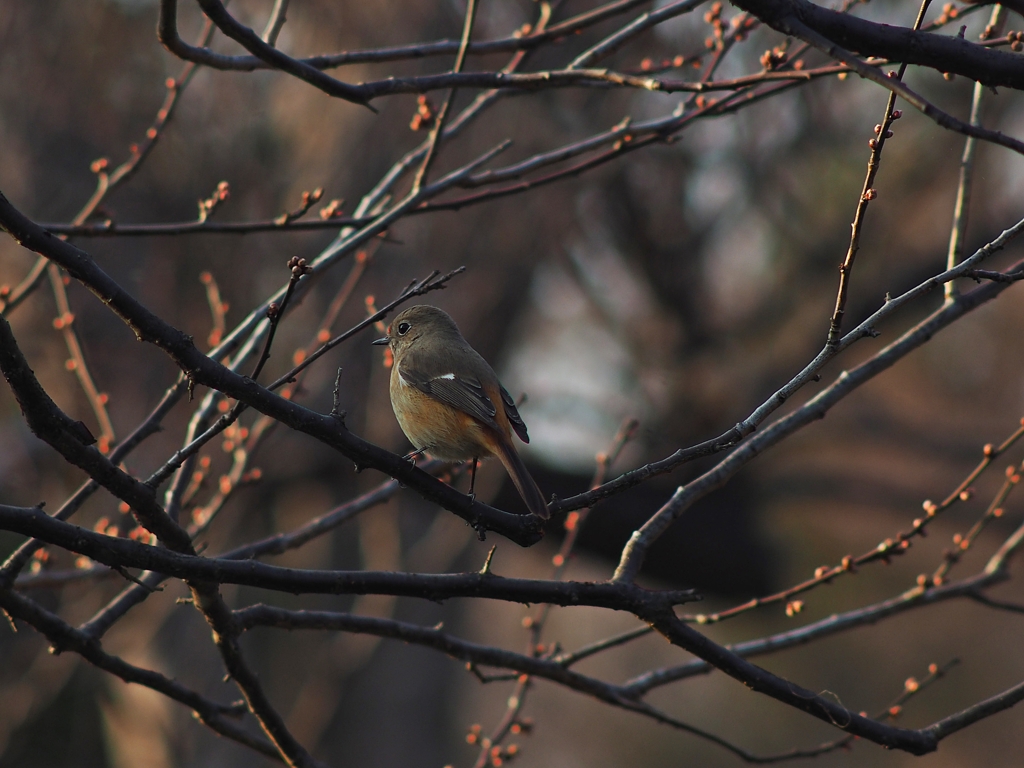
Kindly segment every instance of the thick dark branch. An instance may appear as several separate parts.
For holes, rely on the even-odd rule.
[[[939,736],[936,734],[886,725],[847,709],[831,698],[819,695],[760,668],[712,641],[677,618],[671,610],[658,614],[652,613],[643,617],[674,644],[703,659],[756,692],[762,693],[802,711],[840,729],[886,747],[900,749],[919,756],[936,750]]]
[[[393,620],[322,611],[290,611],[264,605],[257,605],[235,612],[240,624],[245,627],[268,626],[290,629],[328,629],[367,634],[394,639],[435,649],[457,659],[468,662],[475,671],[475,664],[499,667],[546,679],[614,706],[649,717],[659,722],[694,735],[723,747],[747,762],[760,763],[767,761],[720,737],[672,717],[643,702],[621,696],[621,687],[568,670],[564,663],[546,658],[523,655],[497,648],[470,643],[440,631]]]
[[[795,411],[777,420],[741,445],[709,471],[678,489],[662,509],[633,534],[624,549],[614,578],[618,580],[635,578],[650,547],[681,513],[699,499],[721,487],[744,466],[766,450],[816,420],[823,418],[829,409],[859,387],[928,341],[939,331],[1000,294],[1009,285],[1002,283],[989,283],[948,303],[905,333],[901,337],[849,371],[843,371],[833,383]],[[835,346],[827,346],[802,372],[758,409],[739,426],[750,425],[747,434],[751,434],[759,422],[788,399],[783,390],[795,391],[807,381],[808,373],[819,369],[831,356],[862,338],[879,335],[873,324],[889,315],[901,305],[938,288],[1004,247],[1006,243],[1024,229],[1023,219],[953,269],[932,277],[895,299],[891,300],[849,333]],[[1024,260],[1012,266],[1007,273],[1015,274],[1024,270]],[[586,499],[586,493],[573,499]],[[573,500],[566,500],[563,504],[568,507]]]
[[[321,71],[289,56],[263,41],[257,33],[240,23],[231,16],[219,0],[197,0],[204,13],[224,34],[238,42],[260,60],[273,68],[283,71],[307,82],[329,94],[359,104],[366,105],[367,99],[365,89],[338,80],[325,74]],[[176,14],[175,3],[164,0],[164,9],[161,14]],[[179,51],[171,49],[174,53],[181,55]],[[168,42],[161,37],[166,46]]]
[[[436,574],[354,571],[323,571],[285,568],[252,561],[214,559],[177,553],[124,538],[108,536],[53,519],[37,508],[22,508],[0,505],[0,528],[34,537],[78,553],[109,566],[145,569],[192,581],[242,584],[291,593],[350,594],[382,594],[416,597],[437,601],[460,597],[478,597],[524,603],[549,603],[562,606],[585,605],[632,612],[645,607],[673,606],[699,599],[693,590],[654,591],[631,585],[602,582],[551,582],[543,580],[503,578],[490,573]]]
[[[532,73],[476,72],[461,73],[457,71],[424,76],[394,77],[358,84],[343,82],[297,59],[292,58],[264,42],[254,31],[235,20],[219,0],[197,0],[209,18],[229,37],[235,40],[266,64],[305,81],[329,95],[367,106],[371,99],[404,93],[425,93],[432,90],[467,87],[485,88],[546,89],[578,85],[616,86],[668,91],[701,89],[690,84],[679,81],[668,83],[649,77],[630,75],[594,69],[575,69]],[[688,11],[697,4],[689,3],[685,7]],[[683,11],[665,14],[666,19]]]
[[[310,629],[333,630],[374,635],[432,648],[456,659],[476,664],[513,670],[550,680],[616,705],[625,702],[617,686],[571,671],[558,662],[470,642],[436,629],[394,620],[327,611],[293,611],[262,604],[235,611],[236,619],[244,630],[262,626],[290,629]]]
[[[276,395],[249,379],[232,371],[201,352],[189,337],[151,312],[123,289],[98,266],[89,254],[53,236],[22,215],[0,193],[0,225],[25,247],[45,255],[81,282],[131,327],[139,340],[152,343],[167,353],[195,383],[211,387],[263,413],[336,449],[361,467],[371,467],[382,471],[468,521],[480,531],[492,530],[523,546],[533,544],[543,536],[536,516],[511,514],[476,501],[421,470],[402,458],[361,439],[347,430],[342,421],[330,415],[317,413]],[[113,469],[120,476],[127,477],[108,462],[97,450],[87,449],[58,424],[56,436],[70,445],[68,458],[103,484],[94,471],[103,475]],[[130,487],[119,487],[125,501],[143,503],[137,488],[146,486],[131,478]],[[168,524],[174,525],[148,492],[149,502]],[[158,520],[151,520],[157,528],[145,526],[163,538]],[[27,364],[14,366],[28,371]]]
[[[904,99],[914,107],[944,128],[1010,148],[1019,153],[1024,154],[1024,142],[996,131],[962,121],[945,112],[905,85],[898,76],[891,76],[878,67],[869,65],[829,39],[794,18],[789,18],[786,23],[789,30],[789,34],[807,42],[836,60],[845,64],[862,77],[878,84]]]
[[[0,369],[11,388],[31,430],[41,439],[52,447],[70,463],[84,470],[93,480],[129,505],[140,523],[159,537],[164,543],[178,551],[194,552],[188,534],[171,520],[157,502],[153,490],[126,473],[90,444],[91,436],[85,426],[64,414],[42,388],[21,352],[8,322],[0,316]],[[59,240],[49,236],[53,242],[64,244]]]
[[[15,592],[0,589],[0,605],[7,614],[28,624],[44,635],[58,652],[71,651],[78,654],[93,665],[130,683],[143,685],[187,706],[194,711],[202,722],[216,732],[271,757],[280,759],[279,752],[267,741],[251,734],[230,718],[237,718],[245,709],[236,704],[226,705],[215,703],[154,671],[137,667],[105,652],[93,637],[67,624],[55,615]]]
[[[153,489],[130,476],[93,448],[82,443],[81,429],[55,405],[39,384],[17,346],[8,322],[0,317],[0,366],[34,432],[61,453],[69,462],[86,470],[94,480],[130,505],[140,523],[155,533],[170,547],[189,556],[195,553],[188,533],[169,518],[156,501]],[[255,675],[247,666],[237,645],[237,636],[229,609],[221,598],[216,585],[202,579],[190,579],[189,583],[194,600],[213,628],[215,641],[230,675],[238,684],[251,710],[290,766],[313,768],[317,765],[287,729],[281,717],[269,703]],[[67,525],[44,515],[40,508],[31,513],[57,525]],[[123,569],[122,565],[114,563],[112,567]]]
[[[1024,683],[1020,683],[999,694],[969,707],[922,730],[938,741],[979,721],[1010,708],[1024,700]]]
[[[302,744],[294,737],[286,726],[283,718],[271,704],[258,678],[245,661],[238,643],[240,628],[234,616],[222,598],[217,587],[203,582],[190,582],[195,605],[203,614],[213,630],[213,641],[219,651],[228,674],[239,687],[251,712],[255,715],[264,731],[274,744],[287,764],[299,768],[324,768],[321,763],[315,761]]]
[[[907,28],[873,22],[819,6],[806,0],[735,0],[734,5],[752,14],[769,26],[787,35],[794,34],[790,22],[796,20],[839,46],[862,55],[929,67],[941,73],[955,73],[991,86],[1007,86],[1019,90],[1024,89],[1024,58],[1014,53],[997,50],[970,42],[960,37],[913,31]]]
[[[388,500],[399,490],[400,486],[396,480],[388,480],[376,488],[331,510],[288,533],[278,533],[261,540],[246,544],[219,555],[219,559],[248,560],[269,554],[279,554],[301,546],[310,541],[333,530],[358,514]],[[81,629],[96,637],[101,636],[130,609],[147,598],[151,590],[157,587],[166,577],[148,570],[140,576],[141,585],[133,585],[127,588],[84,625]],[[435,471],[431,466],[426,465],[426,471]]]
[[[109,457],[111,463],[118,464],[143,441],[160,430],[163,419],[178,401],[185,389],[184,378],[180,379],[168,389],[161,400],[149,415],[125,440],[114,448]],[[18,548],[7,560],[0,569],[0,583],[17,575],[39,548],[43,546],[41,542],[29,541]],[[87,501],[100,486],[90,478],[75,493],[64,502],[54,516],[57,520],[67,520]]]
[[[836,635],[854,628],[869,625],[915,609],[953,599],[970,598],[979,600],[980,590],[1007,579],[1005,572],[981,574],[956,582],[937,587],[925,588],[915,587],[897,596],[877,603],[830,616],[795,629],[727,646],[728,650],[743,658],[750,658],[770,654]],[[623,689],[631,696],[640,697],[657,687],[712,671],[714,667],[706,661],[697,660],[674,666],[648,671],[623,684]]]
[[[189,534],[169,518],[156,501],[153,489],[130,476],[89,445],[81,433],[88,431],[65,415],[42,389],[19,349],[7,321],[0,317],[0,368],[11,387],[30,426],[37,435],[57,450],[67,461],[85,470],[98,483],[129,504],[141,524],[158,535],[165,544],[177,551],[195,555]],[[215,640],[230,675],[238,684],[251,710],[290,766],[313,768],[317,764],[286,728],[282,718],[270,704],[255,675],[247,666],[237,645],[237,636],[230,612],[220,596],[216,584],[204,579],[189,579],[195,602],[213,628]],[[45,515],[40,508],[34,513],[57,525],[66,525]],[[115,562],[111,567],[124,568]]]
[[[534,50],[549,43],[559,43],[586,28],[650,2],[650,0],[618,0],[585,12],[545,29],[522,35],[518,34],[497,40],[473,42],[469,47],[470,54],[480,54]],[[178,57],[220,70],[247,71],[276,68],[271,64],[253,55],[234,56],[215,53],[208,48],[189,45],[178,37],[176,21],[176,0],[163,0],[157,34],[161,42]],[[299,59],[302,63],[319,70],[359,63],[376,63],[429,57],[456,53],[460,45],[460,40],[437,40],[427,42],[313,56]]]
[[[573,62],[568,69],[522,73],[505,71],[451,72],[417,76],[393,77],[356,84],[344,82],[330,76],[303,60],[292,58],[266,43],[252,30],[241,24],[230,15],[219,0],[198,0],[204,11],[226,35],[236,40],[268,67],[280,70],[305,81],[330,95],[367,106],[369,101],[381,97],[405,93],[425,93],[434,90],[465,87],[521,91],[571,87],[626,87],[665,92],[700,92],[717,88],[734,88],[751,83],[780,78],[810,79],[808,75],[794,72],[765,72],[729,83],[697,83],[616,72],[604,69],[582,69],[580,62],[591,59],[586,57]],[[174,0],[164,0],[160,28],[161,41],[177,56],[211,66],[226,65],[234,59],[187,45],[179,38],[173,26]],[[695,0],[686,0],[641,17],[620,31],[623,41],[651,26],[691,10],[701,4]],[[607,40],[613,47],[619,36],[614,35]],[[604,50],[598,45],[594,57]]]

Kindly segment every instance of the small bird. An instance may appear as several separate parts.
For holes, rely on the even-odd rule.
[[[544,520],[550,516],[543,495],[519,456],[511,437],[513,430],[525,444],[529,442],[528,432],[512,398],[502,385],[491,367],[463,338],[454,320],[442,310],[428,305],[418,305],[401,312],[388,328],[386,336],[371,343],[378,345],[389,345],[394,357],[390,380],[390,397],[395,414],[403,431],[416,449],[413,456],[424,451],[445,462],[473,461],[473,479],[470,490],[471,495],[478,460],[493,455],[501,461],[531,512]]]

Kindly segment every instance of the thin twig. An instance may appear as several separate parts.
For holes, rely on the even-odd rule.
[[[838,578],[855,573],[861,566],[880,562],[888,564],[892,559],[906,553],[915,539],[926,537],[928,528],[939,515],[958,503],[967,501],[972,495],[971,487],[997,457],[1006,452],[1024,436],[1024,424],[997,446],[986,444],[982,450],[983,457],[977,465],[939,505],[927,499],[923,504],[925,516],[914,519],[910,529],[901,531],[858,556],[846,555],[838,565],[820,567],[815,570],[814,577],[774,594],[763,596],[715,613],[680,617],[699,624],[710,624],[734,617],[758,608],[785,602],[825,584],[830,584]],[[1019,475],[1010,471],[1003,485],[978,523],[963,537],[958,536],[955,542],[957,549],[949,552],[931,578],[919,577],[919,587],[929,583],[939,586],[944,582],[949,569],[970,546],[988,522],[1002,515],[1001,505],[1019,481]]]
[[[851,238],[846,256],[839,267],[840,279],[834,311],[830,320],[827,341],[829,345],[836,345],[840,338],[854,263],[859,249],[860,239],[865,217],[869,204],[878,195],[873,185],[879,168],[883,149],[886,141],[892,134],[891,127],[895,119],[900,118],[900,113],[895,110],[897,92],[891,92],[888,98],[881,122],[875,128],[874,137],[868,142],[871,150],[868,161],[867,170],[851,228]],[[920,28],[931,0],[922,0],[913,28],[916,32]],[[894,78],[902,81],[908,65],[902,62]]]
[[[412,193],[417,194],[422,186],[437,154],[439,142],[447,116],[457,92],[457,88],[453,87],[449,92],[441,108],[436,115],[428,140],[426,153],[412,184]],[[467,0],[467,5],[460,45],[452,70],[452,75],[457,74],[461,71],[465,61],[475,19],[477,0]]]
[[[146,439],[160,431],[162,420],[180,399],[185,389],[185,377],[179,377],[178,381],[167,390],[160,401],[146,419],[120,444],[114,447],[110,455],[111,462],[118,464]],[[43,546],[42,542],[31,540],[21,545],[7,560],[0,569],[0,585],[7,583],[19,573],[28,563],[33,555]],[[55,520],[68,520],[100,487],[98,483],[90,479],[83,484],[74,494],[67,499],[54,515]]]
[[[330,350],[387,316],[391,311],[412,298],[437,290],[443,289],[452,278],[462,272],[465,268],[459,268],[441,276],[436,271],[402,291],[396,299],[372,315],[336,337],[322,344],[284,374],[267,386],[268,391],[273,391],[293,381],[297,376]],[[233,424],[248,407],[244,402],[238,402],[212,425],[169,458],[163,465],[146,480],[147,485],[156,488],[211,440]],[[268,334],[261,360],[251,379],[255,378],[269,354],[269,345],[273,337]],[[288,302],[284,302],[274,316],[280,319]],[[293,292],[296,283],[289,282]]]
[[[125,681],[145,686],[189,707],[205,725],[220,734],[271,757],[278,757],[277,752],[269,742],[251,735],[234,721],[241,713],[237,704],[223,705],[210,700],[155,671],[144,669],[127,663],[118,657],[105,653],[93,639],[64,622],[58,617],[16,592],[0,589],[0,606],[7,614],[28,624],[45,636],[53,645],[56,652],[67,650],[78,654],[95,666]]]
[[[690,12],[704,3],[707,0],[677,0],[655,10],[646,12],[587,50],[578,56],[568,65],[567,69],[578,69],[590,66],[594,63],[611,55],[635,37],[662,22]]]
[[[651,544],[695,501],[721,486],[743,466],[769,447],[786,438],[811,421],[822,418],[832,406],[862,384],[929,340],[936,332],[1006,289],[1006,284],[990,283],[967,294],[938,310],[906,332],[901,337],[849,371],[845,371],[830,385],[802,406],[751,437],[713,468],[677,490],[664,506],[632,535],[623,552],[614,578],[621,581],[635,578]],[[897,299],[890,301],[860,325],[845,335],[835,349],[841,349],[861,338],[877,335],[873,324],[894,309],[891,304],[934,289],[973,266],[972,259],[982,260],[1024,229],[1023,219],[955,268],[926,281]],[[1010,272],[1024,271],[1024,262],[1018,262]],[[565,508],[580,502],[574,499],[563,502]],[[827,345],[819,356],[831,357]],[[773,405],[777,407],[785,401],[784,397]],[[586,493],[575,499],[588,498]],[[813,361],[805,371],[814,366]]]
[[[585,29],[650,2],[650,0],[615,0],[604,5],[581,13],[548,28],[533,25],[525,35],[521,29],[511,36],[491,41],[478,41],[470,44],[469,52],[473,54],[502,53],[525,53],[549,44],[560,44]],[[253,55],[232,56],[216,53],[207,48],[188,45],[178,36],[176,18],[176,0],[162,0],[158,25],[158,36],[162,44],[182,59],[199,63],[214,69],[233,71],[251,71],[277,67]],[[316,69],[330,69],[351,64],[398,61],[457,53],[461,40],[436,40],[410,44],[336,53],[303,58],[298,61]]]
[[[474,768],[485,768],[490,759],[494,749],[500,746],[518,722],[532,683],[529,674],[523,674],[518,680],[508,700],[506,711],[489,736],[483,740]],[[607,450],[597,453],[595,460],[595,469],[591,484],[592,488],[601,485],[606,478],[611,466],[618,457],[626,444],[636,433],[638,422],[634,419],[628,419],[623,422]],[[552,581],[562,581],[579,534],[588,517],[589,509],[570,513],[564,523],[566,534],[558,552],[553,558]],[[533,615],[524,619],[524,626],[528,629],[527,651],[531,658],[549,658],[554,651],[545,647],[540,641],[550,612],[550,605],[543,603]],[[562,663],[562,668],[568,668],[568,664]],[[488,556],[488,564],[493,554]]]
[[[277,39],[286,21],[286,15],[290,0],[275,0],[275,3],[261,39],[269,45],[276,47]]]
[[[845,335],[836,347],[831,348],[827,345],[795,376],[775,392],[742,421],[723,434],[685,449],[681,449],[665,458],[628,472],[592,491],[552,502],[550,508],[552,513],[580,508],[591,505],[598,500],[634,487],[652,476],[667,473],[690,461],[720,452],[734,446],[759,428],[768,417],[808,383],[816,380],[821,370],[835,355],[861,340],[878,336],[876,326],[906,304],[940,287],[947,281],[970,274],[973,265],[991,257],[1024,229],[1023,219],[974,253],[970,258],[953,269],[933,276],[896,298],[887,298],[882,307]],[[974,307],[974,302],[982,298],[981,294],[972,293],[972,299],[941,323],[942,327],[956,319],[967,306]],[[1005,284],[1013,282],[1021,271],[1021,262],[1007,270]],[[837,384],[848,387],[850,372],[844,372]],[[921,327],[930,327],[927,320]]]
[[[974,164],[976,137],[968,136],[965,141],[964,149],[960,165],[960,171],[947,260],[947,268],[954,266],[961,259],[966,232],[968,212]],[[984,87],[980,81],[974,84],[969,121],[972,126],[981,125],[981,109]],[[1005,15],[1005,8],[997,3],[993,7],[989,22],[982,35],[998,34]],[[947,301],[952,300],[956,294],[956,284],[951,282],[946,285],[944,294]]]

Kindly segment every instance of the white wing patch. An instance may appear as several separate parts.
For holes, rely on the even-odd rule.
[[[450,380],[455,380],[456,377],[455,377],[454,373],[448,373],[435,378]]]

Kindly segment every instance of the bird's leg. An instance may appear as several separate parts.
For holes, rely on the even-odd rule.
[[[421,455],[428,450],[431,446],[423,446],[425,447],[416,450],[404,456],[403,459],[407,460],[415,465],[415,461],[417,457]]]
[[[474,457],[472,461],[471,476],[471,482],[469,491],[468,495],[475,500],[474,487],[475,489],[475,480],[477,468],[479,461],[479,457]]]

